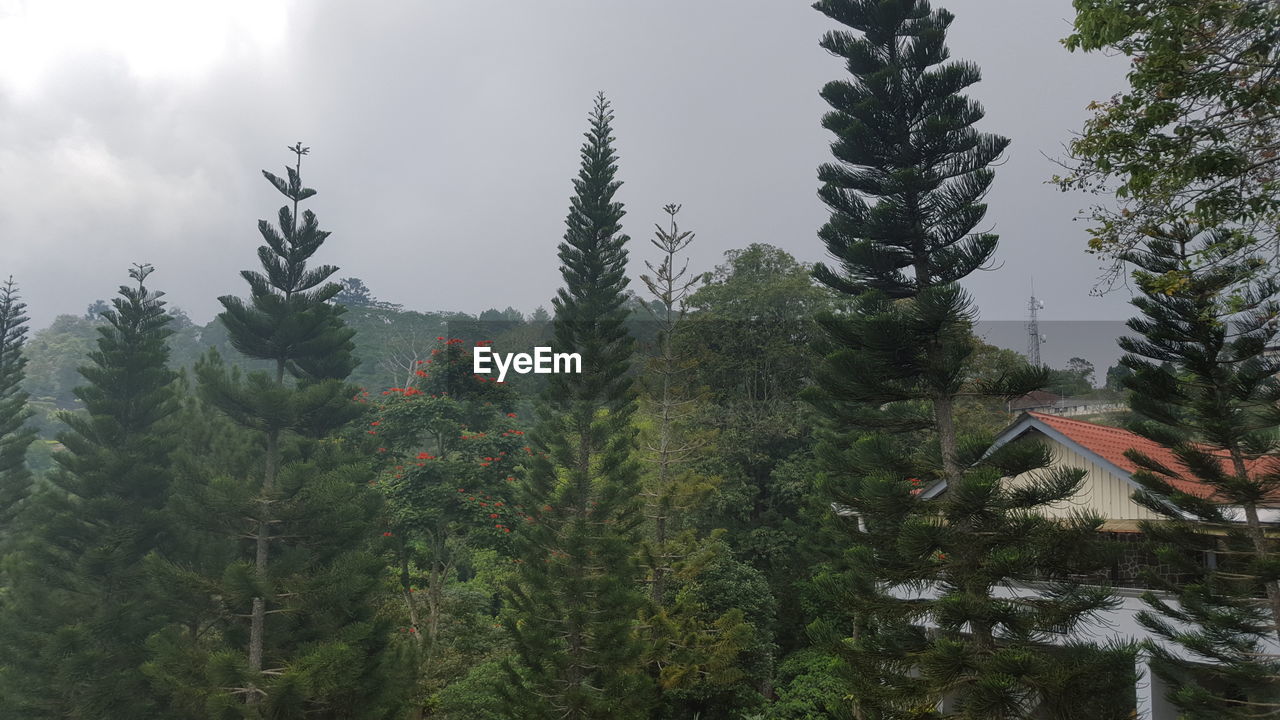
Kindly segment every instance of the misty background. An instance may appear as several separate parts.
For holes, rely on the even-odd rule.
[[[802,1],[705,2],[585,0],[426,3],[246,0],[196,5],[149,0],[0,0],[0,242],[37,328],[113,293],[133,261],[155,264],[153,284],[200,324],[217,312],[217,295],[242,292],[238,271],[254,263],[257,218],[273,217],[279,200],[258,170],[280,172],[290,157],[284,146],[300,140],[314,149],[303,165],[304,179],[320,193],[309,205],[333,234],[322,259],[365,281],[378,297],[413,309],[470,312],[512,306],[528,312],[547,302],[560,282],[556,254],[591,97],[602,89],[612,101],[634,277],[652,254],[646,240],[666,203],[683,203],[682,226],[697,233],[692,266],[710,270],[728,249],[769,242],[808,262],[824,259],[816,232],[828,214],[817,198],[816,166],[830,158],[819,88],[846,72],[816,44],[832,24]],[[967,283],[981,309],[990,342],[1025,349],[1024,319],[1032,282],[1045,304],[1046,360],[1056,364],[1081,354],[1105,370],[1121,320],[1129,316],[1126,292],[1091,297],[1101,261],[1085,253],[1085,225],[1073,219],[1092,199],[1063,193],[1045,183],[1089,102],[1121,87],[1123,60],[1067,53],[1058,41],[1070,31],[1071,0],[953,0],[952,54],[980,64],[985,80],[970,91],[989,111],[980,128],[1014,140],[989,197],[988,227],[1003,236],[998,266]]]

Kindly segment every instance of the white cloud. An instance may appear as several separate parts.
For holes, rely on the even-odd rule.
[[[19,95],[37,92],[45,74],[69,58],[100,53],[120,58],[133,74],[141,78],[190,78],[208,71],[228,56],[250,50],[276,47],[284,37],[287,12],[286,0],[220,0],[216,2],[197,2],[190,0],[43,0],[37,1],[9,0],[0,6],[0,82]]]

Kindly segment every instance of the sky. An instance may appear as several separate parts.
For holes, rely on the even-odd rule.
[[[149,283],[201,323],[214,316],[219,294],[246,294],[238,271],[256,265],[257,219],[274,217],[282,199],[261,176],[261,168],[281,174],[296,140],[313,148],[303,165],[304,182],[320,192],[309,205],[332,236],[317,258],[365,281],[377,297],[418,310],[532,309],[547,302],[560,283],[556,255],[593,96],[603,90],[612,103],[633,278],[655,253],[647,242],[667,203],[682,203],[681,226],[696,233],[691,267],[710,270],[729,249],[771,243],[808,262],[825,258],[815,232],[828,215],[817,197],[816,167],[830,158],[819,89],[844,75],[843,65],[816,44],[833,23],[803,2],[788,0],[430,0],[299,1],[275,0],[0,0],[0,275],[17,279],[35,328],[113,294],[135,261],[157,267]],[[1118,320],[1129,316],[1126,294],[1091,295],[1101,262],[1086,253],[1086,222],[1074,219],[1092,200],[1046,184],[1090,103],[1123,87],[1124,59],[1068,53],[1058,41],[1070,32],[1071,0],[950,0],[952,56],[980,64],[984,80],[968,92],[988,109],[980,129],[1009,136],[1013,142],[997,172],[985,228],[1002,235],[997,266],[967,281],[986,320],[1023,319],[1032,282],[1047,321]]]

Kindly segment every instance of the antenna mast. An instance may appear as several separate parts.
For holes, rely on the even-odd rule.
[[[1029,318],[1026,327],[1028,337],[1027,352],[1028,359],[1032,365],[1038,367],[1042,365],[1040,347],[1047,339],[1039,330],[1038,311],[1044,309],[1044,303],[1035,297],[1034,288],[1034,280],[1032,280],[1031,289],[1031,296],[1028,304],[1029,312]]]

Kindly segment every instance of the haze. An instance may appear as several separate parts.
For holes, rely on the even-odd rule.
[[[0,0],[0,272],[18,279],[35,327],[113,293],[133,261],[157,265],[152,282],[200,323],[214,315],[217,295],[245,292],[237,271],[255,264],[256,219],[274,216],[280,199],[258,170],[281,171],[296,140],[314,148],[303,167],[305,181],[320,192],[310,205],[333,235],[322,258],[365,280],[379,298],[424,311],[546,306],[559,281],[556,253],[591,96],[603,89],[614,104],[627,232],[638,242],[650,235],[665,203],[683,203],[682,224],[697,233],[693,263],[709,270],[727,250],[758,242],[778,245],[808,262],[824,257],[815,233],[827,215],[817,196],[816,166],[829,158],[818,89],[844,70],[816,44],[831,23],[803,2],[649,0],[362,2],[253,0],[198,4],[153,1]],[[1045,183],[1090,100],[1109,96],[1121,86],[1124,60],[1069,54],[1057,42],[1070,31],[1071,0],[953,0],[952,54],[981,64],[985,80],[970,91],[989,111],[982,128],[1014,139],[990,197],[989,225],[1002,236],[999,267],[968,282],[988,320],[1022,319],[1032,277],[1047,320],[1115,320],[1129,316],[1125,295],[1089,296],[1100,262],[1085,253],[1084,223],[1072,219],[1090,199],[1062,194]],[[632,242],[633,276],[651,247]]]

